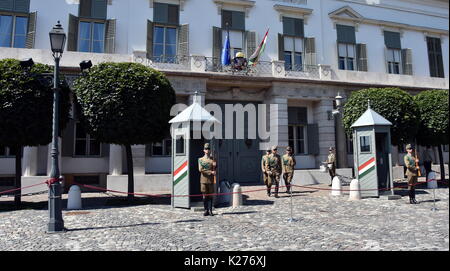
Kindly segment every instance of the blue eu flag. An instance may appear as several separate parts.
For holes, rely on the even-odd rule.
[[[225,66],[226,65],[230,65],[230,44],[229,37],[227,34],[226,39],[224,45],[222,49],[221,58],[221,65]]]

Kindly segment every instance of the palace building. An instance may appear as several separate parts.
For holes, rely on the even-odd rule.
[[[94,65],[105,61],[120,62],[137,62],[164,72],[175,89],[178,103],[191,104],[195,90],[200,94],[202,104],[278,104],[279,113],[269,116],[278,120],[277,135],[281,154],[288,145],[293,147],[297,163],[295,178],[303,184],[329,182],[329,176],[319,171],[320,166],[327,156],[329,147],[336,147],[339,174],[351,177],[353,164],[352,141],[344,133],[340,115],[331,113],[336,110],[335,96],[341,95],[344,101],[353,91],[370,87],[398,87],[414,94],[426,89],[449,89],[449,0],[416,0],[0,0],[0,58],[32,59],[36,62],[53,65],[48,33],[59,20],[67,35],[66,48],[61,60],[61,70],[70,84],[80,75],[79,62],[90,59]],[[74,113],[60,140],[60,169],[67,185],[72,181],[126,191],[127,185],[125,151],[121,146],[104,144],[87,134]],[[137,145],[132,147],[134,158],[135,192],[168,191],[171,187],[171,141],[169,130],[167,139],[148,145]],[[254,139],[222,140],[220,147],[220,178],[233,182],[250,183],[261,181],[259,139]],[[24,147],[22,162],[24,186],[44,181],[50,174],[50,146]],[[255,51],[268,29],[269,31],[265,50],[258,64],[248,73],[231,71],[221,65],[220,57],[225,39],[229,35],[231,56],[241,51],[248,58]],[[15,150],[4,147],[0,143],[0,186],[5,187],[13,185]],[[404,146],[393,146],[393,166],[398,166],[397,176],[402,177]],[[444,146],[444,162],[448,164],[448,146]],[[436,150],[434,164],[439,163]],[[36,192],[30,189],[22,193]]]

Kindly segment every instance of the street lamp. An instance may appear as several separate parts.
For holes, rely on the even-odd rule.
[[[59,65],[60,59],[64,50],[66,35],[59,21],[58,22],[49,33],[51,48],[55,62],[54,71],[54,82],[53,90],[54,88],[53,111],[53,122],[52,145],[51,156],[52,160],[49,187],[49,216],[48,233],[64,232],[64,222],[62,218],[62,205],[61,196],[60,173],[58,159],[59,154],[58,149],[59,116],[59,98],[60,94],[59,83]]]

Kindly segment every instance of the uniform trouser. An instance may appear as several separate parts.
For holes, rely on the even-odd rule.
[[[415,198],[415,186],[417,183],[418,176],[414,176],[408,175],[410,176],[407,176],[408,185],[409,195],[411,198]]]
[[[333,168],[329,169],[329,173],[331,178],[331,183],[333,179],[336,175],[336,171],[335,167],[331,167]]]
[[[272,175],[268,175],[268,184],[269,182],[268,188],[271,188],[272,184],[275,184],[275,193],[279,192],[278,191],[280,179],[280,174],[278,173],[272,173]]]
[[[288,191],[289,191],[291,187],[290,186],[293,176],[293,172],[286,172],[283,174],[283,178]]]
[[[214,184],[212,183],[201,183],[201,191],[203,195],[203,197],[204,207],[205,211],[212,211],[212,206],[213,196],[207,194],[213,194],[214,192]]]

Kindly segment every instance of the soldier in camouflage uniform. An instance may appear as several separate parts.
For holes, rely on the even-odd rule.
[[[418,168],[416,167],[416,163],[418,164],[419,160],[416,158],[412,156],[412,154],[414,150],[410,143],[406,147],[407,153],[408,154],[404,156],[404,162],[407,169],[406,171],[406,175],[407,177],[409,194],[410,204],[417,204],[417,202],[415,199],[415,185],[417,184],[418,174]]]
[[[333,178],[336,176],[336,157],[334,153],[334,147],[330,147],[329,150],[329,154],[326,161],[331,179],[330,182],[329,187],[330,185],[331,187]]]
[[[266,171],[266,167],[268,163],[269,155],[270,157],[271,150],[269,147],[266,151],[266,154],[262,156],[261,163],[261,168],[263,175],[264,184],[266,185],[267,189],[267,194],[270,198],[271,194],[271,183],[269,183],[269,179],[268,174]]]
[[[282,173],[281,157],[277,154],[277,147],[273,145],[272,149],[272,153],[270,154],[266,168],[266,172],[268,173],[268,182],[271,184],[275,183],[275,197],[278,198],[278,193],[279,187],[280,177]]]
[[[216,174],[216,163],[210,155],[210,146],[208,142],[204,146],[204,151],[205,155],[198,159],[198,163],[200,174],[201,193],[203,194],[204,212],[204,217],[209,215],[213,216],[212,210],[213,202],[213,197],[207,194],[214,194],[214,177]]]
[[[292,154],[292,149],[289,145],[286,150],[286,155],[285,153],[282,157],[283,177],[286,186],[287,192],[287,193],[291,193],[291,186],[290,186],[293,176],[296,163],[295,157]]]

